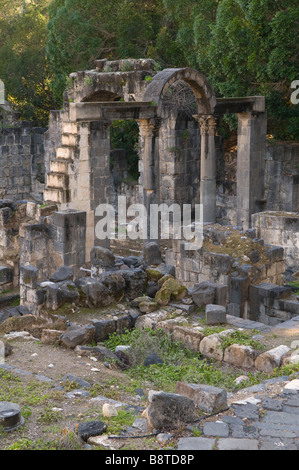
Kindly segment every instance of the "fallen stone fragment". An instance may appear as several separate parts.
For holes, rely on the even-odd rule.
[[[234,344],[225,349],[223,361],[233,365],[237,367],[246,368],[250,368],[254,367],[256,356],[257,358],[257,353],[252,347],[238,344]]]
[[[255,363],[255,368],[266,373],[271,373],[274,368],[280,367],[283,360],[290,350],[289,346],[282,345],[273,349],[261,354],[256,358]]]
[[[107,427],[107,425],[101,421],[91,421],[93,422],[89,422],[79,423],[77,430],[79,436],[83,441],[87,442],[88,439],[93,436],[98,436],[102,434],[106,431]]]
[[[176,429],[186,423],[189,423],[197,419],[197,415],[194,402],[190,398],[177,394],[167,393],[160,391],[162,392],[154,392],[149,395],[150,403],[147,409],[147,417],[150,427],[161,430],[167,430]]]

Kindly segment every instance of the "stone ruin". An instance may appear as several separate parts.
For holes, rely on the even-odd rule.
[[[189,68],[157,70],[154,61],[141,59],[120,61],[96,60],[94,70],[76,72],[70,75],[71,84],[64,95],[63,110],[51,112],[48,129],[35,128],[23,121],[5,104],[0,106],[0,198],[0,304],[4,309],[10,299],[21,298],[18,309],[2,311],[0,321],[26,311],[37,316],[56,311],[64,304],[78,305],[82,303],[89,308],[100,308],[115,304],[125,299],[131,302],[146,294],[146,298],[136,304],[142,314],[150,314],[160,306],[185,298],[200,308],[216,305],[216,317],[223,315],[271,326],[291,320],[299,316],[299,304],[294,286],[299,275],[298,240],[299,216],[299,144],[267,144],[267,117],[264,96],[217,99],[211,86],[200,72]],[[148,209],[153,204],[203,205],[204,240],[201,249],[189,251],[185,249],[183,240],[151,240],[139,241],[96,239],[95,228],[100,218],[97,212],[98,204],[115,205],[116,195],[127,196],[130,203],[141,204]],[[110,129],[113,122],[121,120],[136,121],[139,128],[139,181],[132,185],[125,182],[127,171],[127,156],[123,149],[111,150]],[[227,114],[236,115],[238,120],[237,145],[228,151],[223,147],[224,139],[217,133],[218,119]],[[100,341],[111,332],[134,326],[138,314],[106,322],[104,333],[102,325],[95,338]],[[110,161],[112,154],[114,163],[112,172]],[[169,286],[163,288],[161,277]]]

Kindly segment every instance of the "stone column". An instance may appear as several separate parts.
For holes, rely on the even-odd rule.
[[[215,143],[216,119],[214,115],[197,115],[193,117],[200,123],[201,137],[201,163],[200,186],[201,203],[203,206],[203,222],[214,223],[216,222],[216,152]]]
[[[102,120],[103,121],[90,122],[90,151],[91,173],[91,208],[94,212],[94,225],[95,229],[98,221],[103,218],[97,216],[97,207],[102,204],[110,204],[110,132],[111,122]],[[101,240],[97,238],[95,233],[94,245],[104,246],[102,247],[110,248],[110,239]]]
[[[267,116],[265,112],[257,113],[248,112],[246,113],[238,114],[238,139],[237,162],[237,225],[246,229],[251,226],[251,215],[262,210],[262,206],[264,194],[264,175],[266,148]]]
[[[141,188],[140,194],[142,199],[140,202],[146,207],[148,217],[147,219],[148,223],[147,233],[149,241],[150,237],[150,204],[155,202],[157,196],[156,191],[157,189],[155,183],[155,168],[158,169],[158,160],[155,167],[155,141],[157,133],[157,122],[153,119],[140,119],[136,121],[139,123],[140,139],[139,138],[140,145],[140,155],[141,159],[139,167],[140,171],[140,180],[139,180]]]

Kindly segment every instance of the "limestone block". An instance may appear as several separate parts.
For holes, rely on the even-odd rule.
[[[182,326],[174,326],[173,329],[173,336],[174,340],[178,342],[182,342],[186,348],[196,352],[200,351],[200,344],[204,337],[203,333],[198,329],[196,328],[190,328]]]
[[[257,358],[257,353],[252,347],[236,344],[234,344],[225,349],[223,361],[238,367],[250,368],[254,367],[256,356]]]
[[[229,329],[219,333],[210,335],[203,338],[200,344],[200,353],[205,357],[214,359],[218,361],[222,361],[224,356],[224,352],[222,348],[222,338],[227,335],[233,332],[235,330]]]
[[[222,306],[213,304],[207,304],[206,307],[205,312],[206,324],[209,325],[213,325],[217,324],[226,323],[226,308]]]
[[[227,408],[227,394],[225,390],[215,387],[207,385],[199,384],[191,384],[184,382],[177,382],[176,387],[176,393],[186,396],[194,401],[198,408],[208,413],[217,412],[223,410]]]
[[[282,345],[273,349],[261,354],[256,358],[255,363],[255,368],[259,370],[267,373],[271,373],[275,367],[280,367],[283,360],[286,356],[290,350],[290,348],[284,345]]]

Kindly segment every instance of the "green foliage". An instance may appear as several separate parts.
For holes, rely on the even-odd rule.
[[[299,28],[299,8],[297,0],[204,0],[200,2],[193,0],[186,2],[182,0],[164,0],[165,7],[178,27],[176,41],[184,52],[188,64],[200,70],[205,74],[220,96],[266,95],[269,118],[269,131],[278,139],[299,139],[299,107],[290,103],[291,82],[298,78],[298,47],[297,32]]]
[[[0,0],[0,76],[5,85],[6,98],[21,115],[21,119],[30,120],[37,126],[47,125],[49,110],[57,107],[52,95],[50,84],[51,76],[48,66],[45,49],[47,37],[46,27],[47,21],[47,7],[50,0],[33,0],[29,2],[18,0]]]
[[[126,156],[128,167],[128,174],[132,177],[134,181],[137,181],[139,176],[138,164],[139,158],[138,151],[139,127],[136,121],[121,121],[114,121],[111,126],[111,130],[110,139],[112,149],[122,149],[126,150]]]

